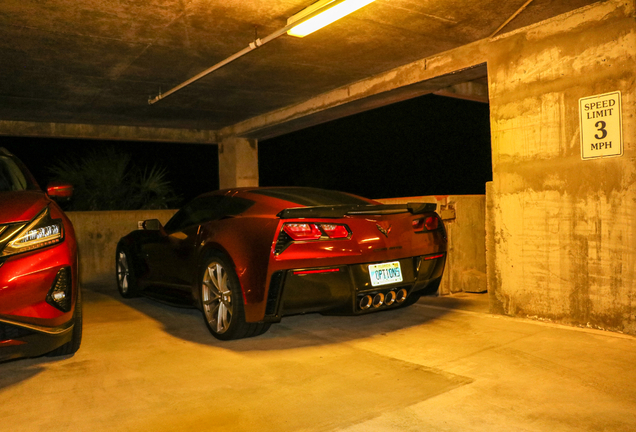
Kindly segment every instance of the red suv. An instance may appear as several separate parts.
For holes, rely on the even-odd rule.
[[[72,185],[50,183],[45,194],[22,162],[5,149],[0,147],[0,361],[23,357],[32,357],[44,354],[53,355],[71,354],[79,350],[82,334],[82,319],[81,296],[78,281],[78,268],[77,247],[72,224],[55,201],[69,199],[72,194]]]

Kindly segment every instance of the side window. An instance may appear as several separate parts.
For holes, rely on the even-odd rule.
[[[238,215],[242,213],[251,207],[254,203],[254,201],[242,198],[234,197],[228,197],[221,205],[219,218],[231,217]]]
[[[224,200],[225,196],[206,196],[194,200],[187,204],[172,217],[166,224],[165,228],[167,232],[173,232],[180,231],[189,226],[196,225],[204,221],[216,219],[220,217],[220,203]]]
[[[197,225],[209,221],[235,216],[243,212],[253,205],[253,201],[241,198],[234,198],[216,195],[196,198],[176,213],[167,223],[165,227],[166,231],[170,233],[174,232],[181,231],[190,226]]]

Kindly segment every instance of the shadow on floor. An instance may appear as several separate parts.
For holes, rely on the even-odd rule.
[[[101,322],[129,319],[125,310],[129,307],[160,323],[168,334],[187,341],[239,351],[254,351],[292,349],[303,347],[323,345],[370,337],[421,325],[446,314],[446,310],[430,309],[423,313],[424,308],[411,306],[406,308],[382,311],[361,316],[325,316],[318,314],[312,314],[284,317],[281,323],[272,324],[269,331],[258,337],[234,341],[219,341],[212,336],[206,327],[202,313],[196,309],[181,308],[161,303],[145,298],[124,299],[120,297],[114,282],[84,285],[85,316],[88,321],[96,319]],[[117,312],[104,313],[102,304],[111,300],[117,301],[109,308],[117,308]],[[96,312],[93,316],[91,309]]]
[[[73,356],[72,355],[56,357],[48,357],[44,355],[39,357],[33,358],[14,359],[0,363],[0,391],[24,381],[29,380],[46,371],[46,365],[65,360]]]
[[[488,293],[465,293],[462,292],[443,296],[430,296],[421,298],[419,302],[420,304],[449,309],[454,309],[482,313],[489,313],[489,297]]]

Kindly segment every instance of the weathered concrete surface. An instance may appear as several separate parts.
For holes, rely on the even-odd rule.
[[[218,141],[216,131],[208,130],[182,129],[170,128],[107,125],[52,123],[19,121],[0,120],[0,135],[54,138],[69,138],[126,141],[143,141],[181,143],[214,144]]]
[[[488,51],[490,44],[488,40],[481,40],[419,60],[360,81],[340,87],[299,103],[257,116],[221,129],[217,132],[221,137],[230,136],[271,137],[362,111],[367,108],[364,101],[370,98],[375,101],[374,107],[377,107],[440,90],[451,85],[459,84],[467,80],[460,71],[469,70],[486,62]],[[309,118],[302,123],[302,127],[294,126],[294,122],[304,118]],[[468,79],[483,78],[483,73],[479,74]],[[335,110],[338,116],[329,116],[330,110]],[[454,74],[458,74],[457,79],[453,79]]]
[[[441,92],[448,96],[459,97],[458,93],[451,90],[463,84],[466,88],[474,80],[487,81],[487,71],[484,54],[488,42],[482,41],[431,58],[427,58],[374,77],[332,91],[315,97],[302,103],[262,115],[223,129],[218,132],[219,136],[237,135],[264,140],[341,118],[427,94]],[[485,92],[473,98],[482,102],[487,101],[487,85]]]
[[[485,227],[485,195],[470,195],[462,196],[452,195],[445,198],[445,203],[440,205],[440,214],[444,215],[446,211],[451,211],[454,217],[444,221],[448,235],[448,255],[446,273],[440,286],[440,294],[445,295],[450,293],[465,292],[482,293],[487,291],[486,274]]]
[[[115,280],[115,255],[117,243],[121,237],[137,229],[137,222],[149,219],[159,219],[164,225],[177,210],[139,210],[135,211],[106,211],[84,212],[66,212],[73,225],[78,245],[80,264],[80,280],[82,284],[103,280]]]
[[[239,187],[251,187],[259,185],[258,156],[258,144],[256,140],[244,138],[231,137],[222,140],[218,148],[219,164],[219,179],[220,189]]]
[[[600,3],[497,39],[488,58],[492,141],[493,183],[489,190],[489,264],[492,268],[489,286],[494,312],[606,329],[636,334],[636,150],[636,122],[634,118],[636,89],[636,29],[634,2],[617,0]],[[581,160],[578,98],[610,92],[622,92],[624,156],[608,159]]]
[[[117,431],[174,431],[178,430],[252,432],[311,431],[381,432],[462,431],[636,431],[635,338],[614,333],[570,328],[486,314],[482,294],[424,299],[407,309],[358,317],[326,317],[311,315],[286,318],[261,337],[228,343],[217,342],[208,332],[198,311],[174,308],[142,299],[123,301],[112,284],[85,288],[85,324],[83,345],[73,357],[29,359],[0,364],[0,432]]]
[[[439,290],[440,295],[462,292],[482,293],[487,291],[486,263],[485,200],[485,195],[451,195],[447,196],[429,196],[379,199],[378,201],[388,204],[402,204],[410,202],[430,202],[438,205],[437,211],[443,219],[448,239],[448,251],[446,265]]]

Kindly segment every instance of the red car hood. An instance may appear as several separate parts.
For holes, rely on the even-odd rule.
[[[13,191],[9,192],[0,192],[0,224],[24,221],[28,221],[34,218],[49,203],[49,199],[43,192],[35,191]]]

